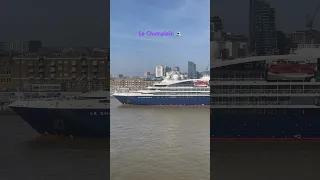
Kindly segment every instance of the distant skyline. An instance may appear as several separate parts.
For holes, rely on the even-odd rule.
[[[145,72],[153,72],[156,66],[161,64],[171,66],[179,66],[185,72],[187,72],[188,61],[196,62],[198,71],[204,71],[210,62],[210,43],[209,39],[210,23],[210,0],[177,0],[173,1],[169,0],[158,1],[142,0],[111,0],[110,37],[111,38],[110,45],[110,57],[111,61],[110,68],[112,74],[124,74],[128,76],[141,76]],[[138,31],[150,31],[157,32],[170,31],[175,33],[181,32],[182,36],[147,37],[138,35]]]
[[[131,74],[126,74],[126,70],[123,71],[125,72],[111,73],[113,75],[123,74],[125,76],[137,76],[141,77],[145,75],[143,74],[146,72],[150,72],[150,74],[155,74],[155,70],[156,66],[160,65],[164,65],[168,66],[172,68],[176,67],[180,67],[179,68],[182,73],[188,73],[188,67],[183,68],[179,65],[162,64],[161,64],[159,64],[157,65],[151,69],[146,71],[145,71],[140,74],[136,74],[130,75]],[[208,65],[203,69],[198,69],[198,65],[196,63],[197,69],[197,71],[201,72],[206,71],[206,68],[210,69],[210,66]],[[187,60],[186,65],[188,62]],[[111,70],[112,72],[112,69]]]
[[[182,68],[182,65],[177,65],[163,64],[159,64],[149,70],[144,71],[139,74],[127,74],[127,71],[125,70],[122,72],[115,73],[111,73],[112,75],[123,74],[125,76],[143,76],[143,73],[148,72],[152,73],[150,74],[155,74],[156,72],[156,66],[161,65],[163,65],[168,66],[172,68],[176,67],[180,67],[179,68],[182,73],[188,73],[188,67],[186,67]],[[199,69],[197,64],[195,63],[197,67],[197,71],[201,72],[206,71],[206,68],[210,69],[210,65],[208,65],[202,69],[203,68]],[[188,65],[188,61],[186,61],[187,66]],[[111,70],[112,72],[112,69]]]

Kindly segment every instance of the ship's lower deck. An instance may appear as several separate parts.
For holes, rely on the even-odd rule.
[[[237,139],[266,138],[279,138],[283,139],[300,138],[320,138],[320,109],[316,108],[309,108],[301,109],[295,108],[287,109],[283,108],[271,109],[263,109],[259,108],[253,109],[236,109],[211,108],[211,130],[210,132],[211,138],[233,138]],[[245,113],[250,112],[252,113]]]
[[[39,133],[45,135],[61,135],[79,137],[101,137],[106,138],[110,137],[110,109],[69,109],[47,108],[41,108],[19,107],[11,107],[11,109],[21,117],[34,129]]]
[[[113,96],[123,104],[136,105],[209,105],[210,103],[210,97],[208,96],[129,96],[115,95]]]

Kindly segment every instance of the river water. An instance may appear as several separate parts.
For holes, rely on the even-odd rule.
[[[57,138],[42,138],[20,118],[14,115],[0,115],[0,180],[11,180],[15,179],[32,180],[68,180],[72,179],[83,180],[103,180],[108,179],[109,173],[112,180],[139,180],[143,179],[150,180],[208,180],[210,175],[209,128],[209,108],[200,107],[122,107],[116,99],[111,99],[111,141],[106,140]],[[111,172],[109,172],[109,160],[111,164]],[[111,154],[111,161],[108,159]]]
[[[319,179],[320,177],[319,165],[320,159],[320,141],[301,141],[297,140],[291,141],[285,141],[281,140],[269,141],[266,140],[262,141],[236,141],[229,140],[225,141],[211,141],[211,180],[233,180],[237,179],[260,180],[304,180]]]
[[[111,180],[139,180],[143,179],[150,180],[206,180],[210,179],[210,142],[209,138],[210,124],[209,126],[210,111],[208,107],[172,107],[132,106],[122,106],[116,99],[112,99],[111,102],[111,158]]]
[[[16,179],[31,180],[68,180],[72,179],[81,180],[106,180],[110,176],[112,180],[203,180],[208,180],[211,174],[212,179],[221,180],[248,179],[273,180],[282,180],[319,179],[320,175],[318,168],[320,157],[320,141],[213,141],[209,142],[209,109],[204,107],[146,107],[121,106],[117,100],[111,99],[111,141],[105,140],[57,138],[42,138],[20,118],[14,115],[0,115],[0,180],[12,180]],[[208,150],[211,143],[211,151]],[[111,173],[110,171],[109,161],[111,165]]]
[[[11,180],[15,179],[32,180],[51,180],[58,179],[62,180],[73,179],[81,180],[92,179],[106,179],[109,173],[108,163],[109,155],[109,145],[108,140],[98,140],[76,139],[73,140],[69,138],[39,138],[39,135],[32,129],[20,118],[14,115],[8,116],[2,115],[0,118],[0,140],[1,144],[0,149],[0,180]]]

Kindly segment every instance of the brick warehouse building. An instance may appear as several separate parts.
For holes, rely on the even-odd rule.
[[[34,53],[29,52],[25,53],[15,53],[11,51],[2,52],[0,55],[0,91],[51,91],[55,90],[64,91],[80,91],[95,90],[109,88],[110,84],[110,75],[109,71],[110,65],[110,58],[109,51],[95,48],[78,48],[74,49],[69,48],[60,50],[54,49],[43,49],[42,51]]]

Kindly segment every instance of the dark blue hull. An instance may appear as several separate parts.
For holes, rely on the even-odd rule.
[[[300,138],[320,138],[320,111],[316,108],[311,108],[299,109],[295,108],[289,109],[244,109],[215,109],[211,108],[211,138],[260,138],[279,138],[283,139]],[[245,113],[250,112],[252,113]]]
[[[15,112],[21,117],[34,129],[39,133],[45,135],[61,135],[79,137],[95,137],[110,138],[110,109],[64,109],[42,108],[15,107],[10,107]]]
[[[210,97],[208,96],[159,96],[119,96],[115,95],[114,97],[118,100],[123,104],[138,105],[209,105],[210,103]]]

